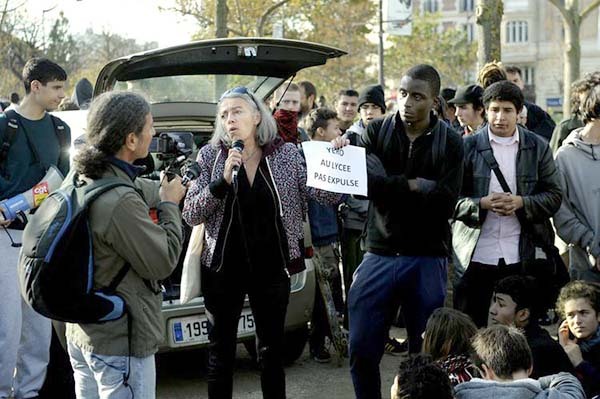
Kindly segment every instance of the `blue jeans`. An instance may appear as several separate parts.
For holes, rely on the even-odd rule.
[[[128,356],[110,356],[96,354],[84,351],[68,341],[68,351],[74,374],[76,395],[78,399],[155,399],[156,376],[154,355],[143,358],[131,357],[130,362]],[[131,368],[128,384],[124,385],[124,378],[130,366]]]
[[[423,332],[428,318],[433,311],[444,304],[447,276],[447,259],[442,257],[392,256],[382,256],[367,252],[355,273],[348,297],[350,344],[350,354],[351,374],[357,399],[374,399],[381,398],[381,386],[379,364],[384,352],[384,345],[392,322],[396,314],[399,305],[402,305],[409,342],[409,353],[418,353],[421,349]]]

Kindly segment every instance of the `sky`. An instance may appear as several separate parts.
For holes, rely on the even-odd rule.
[[[24,1],[30,15],[40,21],[54,21],[62,10],[68,19],[72,33],[83,33],[86,29],[92,28],[97,34],[104,29],[128,38],[132,38],[141,43],[155,41],[162,47],[188,42],[196,29],[194,19],[189,17],[185,18],[173,12],[157,10],[159,6],[168,7],[174,3],[169,0],[25,0],[13,0],[11,4],[17,4]],[[51,25],[47,22],[48,31]]]

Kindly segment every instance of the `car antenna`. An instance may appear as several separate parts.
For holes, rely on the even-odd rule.
[[[296,75],[294,73],[290,79],[288,83],[280,97],[277,103],[272,112],[273,115],[279,107],[281,101],[285,95],[288,89],[292,83]]]

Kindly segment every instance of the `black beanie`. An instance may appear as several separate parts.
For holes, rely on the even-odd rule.
[[[361,93],[359,97],[358,104],[359,108],[366,103],[372,103],[380,107],[383,113],[385,113],[386,109],[384,91],[381,85],[373,85],[365,88]]]

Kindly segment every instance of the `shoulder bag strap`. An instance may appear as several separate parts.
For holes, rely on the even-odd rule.
[[[507,182],[504,177],[495,158],[491,149],[483,151],[480,151],[480,153],[488,165],[492,170],[496,176],[501,186],[504,191],[512,194]],[[556,250],[555,245],[548,245],[537,235],[533,226],[517,213],[517,217],[521,225],[522,229],[525,229],[531,234],[534,244],[535,245],[545,250],[545,251]]]
[[[393,132],[395,128],[395,114],[385,116],[384,120],[380,129],[380,134],[378,134],[377,147],[378,154],[384,154],[384,149],[388,146],[391,141]]]
[[[14,110],[10,110],[5,113],[7,120],[7,124],[5,134],[0,149],[0,165],[3,165],[7,158],[10,147],[12,144],[16,135],[18,128],[18,123],[17,114]]]
[[[445,162],[446,143],[447,139],[448,129],[446,125],[440,121],[439,124],[440,128],[435,136],[434,136],[432,148],[432,161],[434,170],[436,170],[436,167],[439,163],[441,166],[440,170],[442,170]]]
[[[491,149],[488,150],[480,151],[480,153],[490,168],[494,173],[504,191],[512,194],[512,192],[500,169]]]

